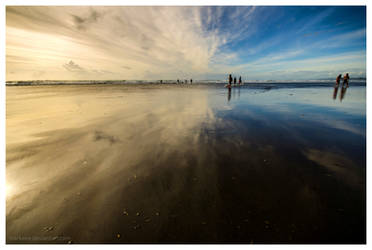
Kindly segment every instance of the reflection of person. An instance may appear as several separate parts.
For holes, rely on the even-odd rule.
[[[339,85],[336,83],[335,87],[334,85],[333,99],[336,99],[337,97],[337,96]]]
[[[337,97],[338,90],[342,75],[340,74],[339,74],[336,79],[336,83],[335,83],[333,95],[333,99],[336,99]]]
[[[349,85],[349,76],[347,72],[343,79],[343,85],[346,83],[347,88]]]
[[[344,86],[344,84],[341,89],[340,100],[341,102],[343,100],[346,93],[346,91],[348,87],[348,85]]]
[[[228,91],[228,101],[230,101],[231,97],[231,88],[229,88]]]

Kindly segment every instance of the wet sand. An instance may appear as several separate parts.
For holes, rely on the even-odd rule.
[[[276,88],[271,85],[245,86],[228,91],[221,86],[174,85],[38,86],[15,86],[6,88],[6,176],[7,180],[6,221],[6,243],[366,243],[366,204],[365,177],[366,165],[365,86],[351,86],[340,101],[339,95],[333,100],[334,91],[332,87],[294,86]]]

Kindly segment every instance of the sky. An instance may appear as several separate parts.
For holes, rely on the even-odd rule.
[[[237,76],[242,76],[243,80],[291,80],[336,78],[337,74],[344,74],[348,72],[351,77],[366,77],[366,6],[178,6],[167,7],[159,6],[106,6],[6,6],[6,81],[23,80],[170,80],[176,79],[223,80],[230,73]]]

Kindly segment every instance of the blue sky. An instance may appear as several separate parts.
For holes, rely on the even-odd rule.
[[[366,77],[366,8],[361,6],[238,6],[156,7],[152,6],[140,7],[106,7],[102,6],[84,7],[28,7],[18,6],[6,8],[7,28],[6,32],[7,80],[64,79],[137,79],[223,79],[230,73],[241,75],[247,80],[262,80],[335,78],[337,74],[349,73],[353,77]]]
[[[309,79],[331,77],[337,72],[344,73],[349,70],[354,75],[365,76],[366,32],[366,13],[364,7],[255,7],[253,12],[251,7],[235,7],[233,8],[225,8],[225,15],[215,24],[206,26],[218,27],[222,33],[231,34],[232,39],[220,48],[227,53],[235,54],[229,65],[240,67],[242,71],[248,71],[250,75],[259,75],[267,79],[277,79],[275,73],[279,74],[281,78],[300,78]],[[231,20],[229,13],[234,11],[238,8],[240,12],[247,12],[251,10],[252,14],[247,18],[237,21]],[[295,63],[303,65],[301,67]]]

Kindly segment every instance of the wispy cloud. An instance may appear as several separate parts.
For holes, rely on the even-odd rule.
[[[298,21],[293,21],[293,29],[271,34],[272,26],[280,25],[288,19],[285,15],[280,19],[271,20],[277,13],[274,7],[230,6],[164,7],[157,6],[131,7],[96,6],[92,7],[68,6],[61,7],[53,6],[7,6],[6,11],[6,32],[7,80],[22,79],[37,79],[35,71],[44,72],[41,77],[64,79],[104,77],[119,79],[171,79],[195,77],[203,78],[225,74],[227,71],[249,72],[251,76],[260,76],[262,71],[273,72],[277,70],[287,70],[298,69],[313,70],[319,55],[310,56],[314,61],[298,61],[298,65],[294,64],[297,59],[308,57],[317,49],[338,48],[364,38],[366,29],[352,30],[303,45],[294,38],[294,34],[312,30],[335,12],[331,7],[321,11],[315,16]],[[358,65],[363,65],[363,57]]]
[[[76,15],[71,15],[73,18],[73,20],[77,29],[81,30],[85,30],[89,25],[98,21],[98,17],[99,18],[102,16],[98,12],[92,9],[88,16],[87,17],[83,17]]]
[[[334,9],[332,8],[327,8],[316,15],[311,17],[311,18],[306,20],[306,23],[302,24],[302,27],[296,31],[299,33],[307,32],[312,29],[317,26],[316,25],[320,23],[325,19],[331,15],[334,11]]]
[[[360,70],[366,67],[366,55],[364,50],[338,54],[334,56],[320,56],[303,59],[298,59],[286,60],[290,58],[286,57],[291,54],[293,58],[303,52],[301,50],[297,51],[296,50],[270,55],[259,59],[250,63],[233,66],[228,69],[232,72],[240,72],[247,79],[256,79],[251,77],[253,76],[257,79],[314,79],[324,77],[332,77],[343,72],[352,72],[353,77],[354,76],[362,77],[365,72]]]
[[[56,61],[66,61],[66,58],[74,59],[87,67],[104,68],[120,72],[121,65],[127,65],[134,70],[121,72],[121,78],[141,78],[150,76],[146,72],[150,71],[157,72],[157,76],[175,77],[182,68],[183,76],[199,73],[207,72],[210,59],[218,52],[218,48],[223,41],[218,35],[215,29],[209,31],[203,30],[202,21],[205,8],[171,7],[94,7],[89,8],[71,7],[7,7],[7,43],[11,49],[7,49],[7,55],[17,56],[21,54],[34,60],[37,54],[41,55],[46,53],[42,46],[51,43],[70,44],[70,46],[63,46],[64,53],[60,53],[61,48],[50,49],[55,52]],[[41,46],[30,46],[26,40],[18,39],[25,34]],[[210,12],[208,16],[212,18],[215,14]],[[60,63],[56,63],[56,69]],[[27,49],[30,53],[25,53]]]
[[[274,63],[279,61],[286,60],[296,57],[304,53],[306,51],[303,49],[299,49],[295,50],[288,50],[271,53],[254,61],[248,65],[257,65],[270,63]]]
[[[364,27],[363,29],[359,29],[354,31],[338,34],[333,36],[326,39],[324,39],[313,44],[312,45],[313,48],[325,49],[326,48],[335,48],[342,47],[350,45],[350,43],[355,42],[362,40],[363,41],[364,39],[364,45],[365,43],[366,34],[366,30]]]
[[[63,65],[63,67],[67,70],[71,72],[76,72],[80,73],[81,72],[85,72],[85,70],[77,64],[75,63],[71,60],[72,61],[68,61],[70,62]]]

